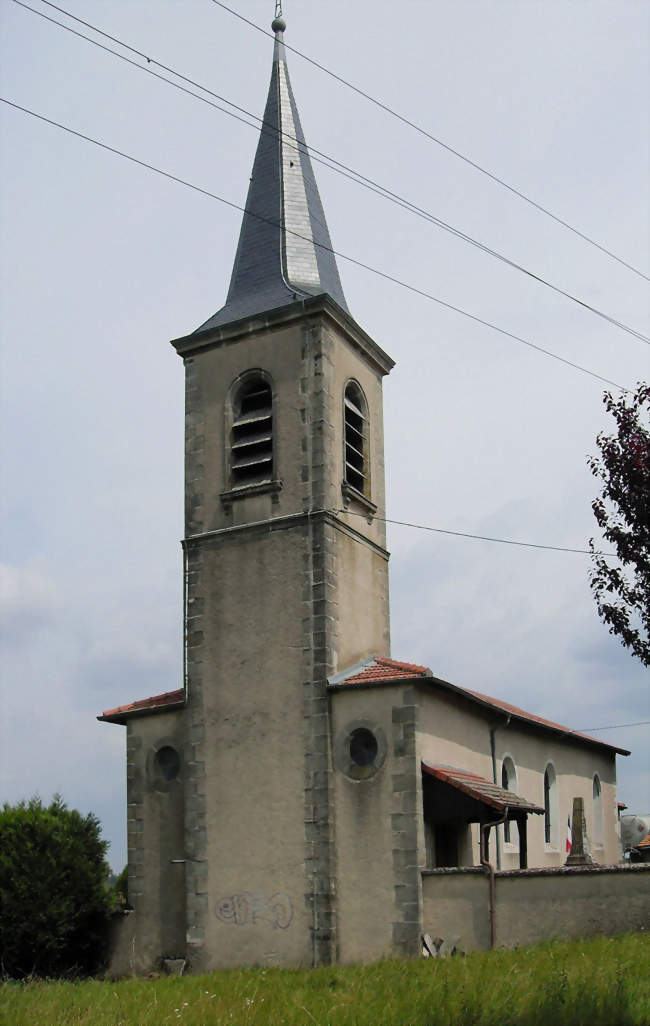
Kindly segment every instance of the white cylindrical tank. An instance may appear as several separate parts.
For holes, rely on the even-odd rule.
[[[620,822],[621,826],[621,841],[624,852],[626,852],[640,843],[650,832],[650,815],[623,815]]]

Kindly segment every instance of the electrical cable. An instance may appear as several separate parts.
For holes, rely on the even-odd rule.
[[[536,543],[532,543],[470,533],[438,528],[431,526],[402,521],[378,516],[372,513],[372,518],[385,523],[436,533],[514,546],[553,551],[589,555],[598,555],[608,558],[618,559],[617,554],[598,551],[593,553],[589,550]],[[331,512],[342,513],[367,519],[370,515],[340,508]]]
[[[550,218],[601,251],[645,280],[650,282],[649,276],[570,224],[531,198],[450,145],[371,95],[284,41],[284,46],[291,52],[350,89],[382,110],[444,149]],[[220,0],[210,0],[214,4],[268,37],[274,38],[273,34],[228,6]]]
[[[549,281],[426,210],[329,155],[310,146],[291,135],[264,121],[251,112],[168,66],[151,57],[47,0],[40,1],[145,60],[210,95],[257,122],[263,129],[288,139],[300,149],[308,152],[315,161],[322,165],[456,237],[561,295],[640,341],[650,346],[650,338],[642,333]],[[140,64],[36,9],[21,0],[12,0],[16,5],[110,54],[137,69],[145,72],[163,82],[252,128],[258,127],[236,114],[154,71],[151,67]]]
[[[590,732],[592,733],[602,731],[627,728],[650,724],[650,721],[635,721],[637,722],[623,724],[585,728],[580,728],[580,732]]]
[[[517,342],[591,377],[625,392],[630,390],[620,384],[589,369],[486,320],[357,259],[284,227],[277,222],[262,216],[249,209],[135,157],[105,143],[7,99],[0,96],[0,101],[10,107],[114,154],[172,181],[275,227],[281,227],[286,233],[303,240],[379,277],[486,327],[513,341]]]

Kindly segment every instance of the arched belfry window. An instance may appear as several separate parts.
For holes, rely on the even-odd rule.
[[[344,420],[345,466],[344,479],[347,484],[366,497],[370,495],[370,485],[368,451],[368,407],[361,387],[354,381],[349,381],[345,389],[344,396]]]
[[[273,480],[273,398],[271,385],[261,373],[248,374],[234,393],[232,405],[231,448],[231,471],[233,488],[261,484]]]

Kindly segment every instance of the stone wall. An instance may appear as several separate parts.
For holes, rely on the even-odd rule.
[[[133,930],[127,945],[129,962],[137,973],[144,973],[158,967],[161,957],[175,957],[185,952],[185,851],[183,831],[184,809],[184,789],[190,754],[184,743],[183,710],[172,710],[129,719],[127,730],[127,826],[128,848],[128,900],[136,911],[129,919],[129,926],[119,929],[120,934]],[[159,763],[158,752],[177,752],[179,766],[166,778]],[[120,975],[123,970],[111,964],[111,970]]]
[[[513,947],[538,943],[555,937],[575,938],[601,934],[610,935],[647,928],[650,918],[650,865],[603,866],[507,871],[495,874],[496,946]],[[488,949],[490,940],[489,898],[489,875],[480,868],[434,870],[423,873],[423,931],[435,938],[454,940],[459,950]]]

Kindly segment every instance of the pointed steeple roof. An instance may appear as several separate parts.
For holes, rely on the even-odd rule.
[[[286,305],[308,296],[326,293],[347,312],[347,308],[319,193],[290,83],[283,40],[285,22],[277,17],[272,26],[275,33],[274,56],[269,92],[244,213],[226,304],[196,331],[203,331],[242,318]]]

